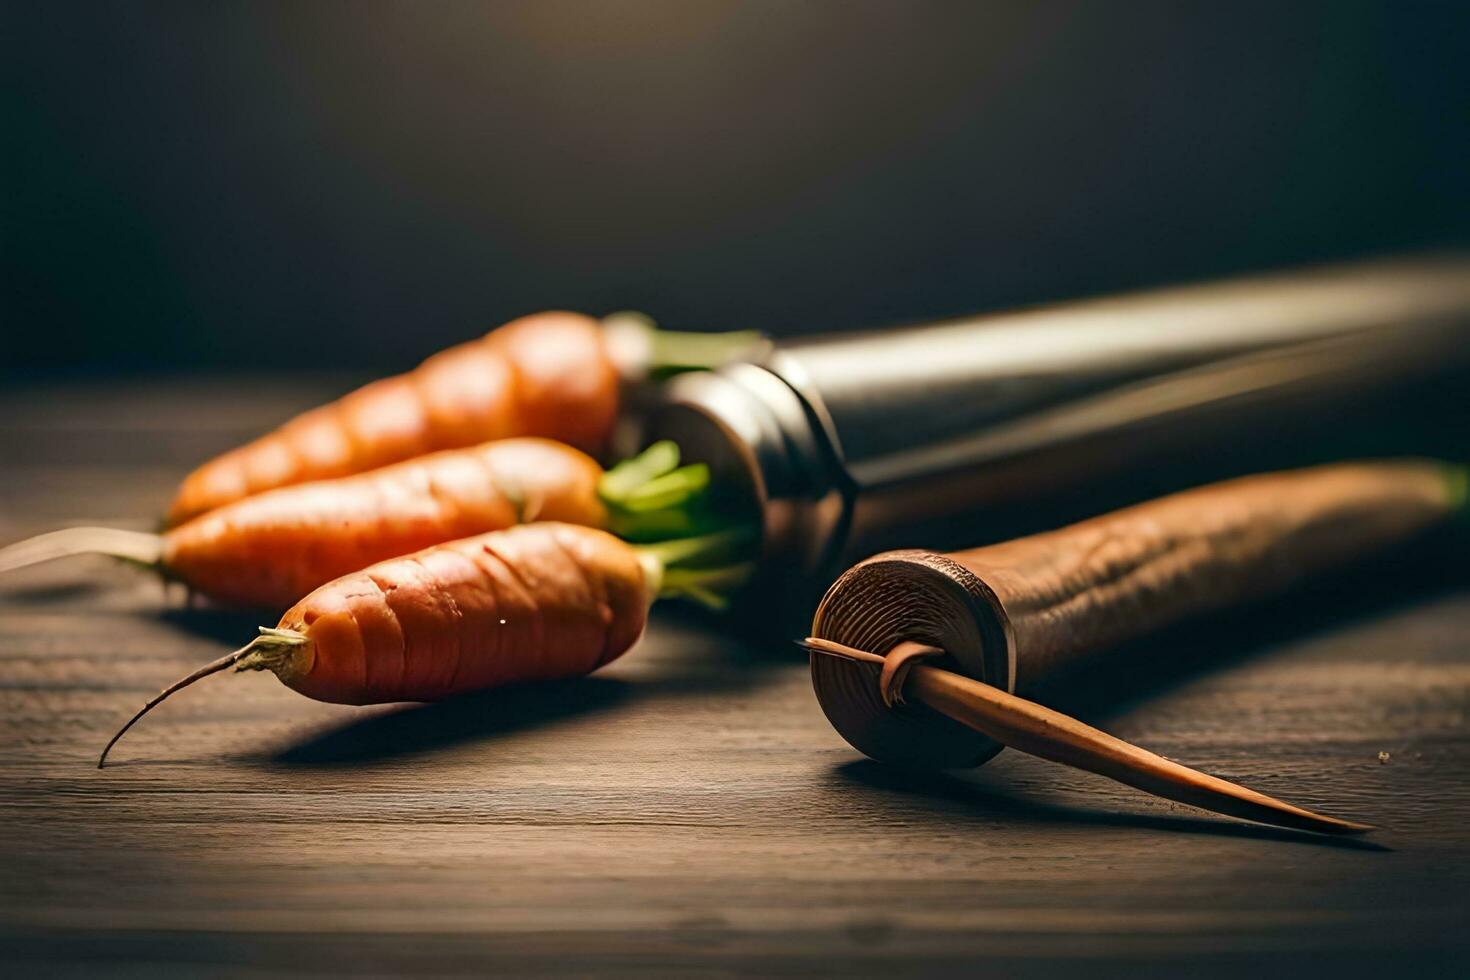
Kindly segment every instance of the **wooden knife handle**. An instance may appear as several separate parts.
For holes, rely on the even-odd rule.
[[[1455,507],[1454,484],[1443,464],[1416,461],[1336,465],[1239,479],[1172,495],[1053,531],[947,556],[984,582],[994,594],[1014,648],[1018,685],[1025,686],[1082,655],[1153,631],[1187,616],[1280,592],[1296,582],[1402,540],[1445,518]]]
[[[813,635],[881,653],[906,639],[945,648],[960,672],[1007,690],[1021,690],[1083,657],[1190,616],[1283,591],[1297,581],[1407,539],[1465,506],[1465,470],[1434,461],[1409,460],[1341,464],[1248,477],[1182,492],[1045,533],[947,555],[918,551],[885,552],[853,567],[830,588],[814,616]],[[813,662],[813,676],[825,710],[850,741],[869,754],[918,753],[915,762],[939,758],[942,765],[974,764],[996,750],[968,733],[940,751],[933,717],[918,717],[919,727],[906,733],[902,712],[877,713],[855,685],[850,664]]]

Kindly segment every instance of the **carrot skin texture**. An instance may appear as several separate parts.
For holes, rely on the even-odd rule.
[[[166,516],[170,527],[241,498],[275,488],[366,471],[431,452],[516,436],[543,436],[595,452],[611,433],[619,403],[619,379],[597,320],[570,312],[547,312],[514,320],[480,338],[437,353],[411,372],[373,382],[336,401],[299,415],[270,433],[207,462],[186,477]]]
[[[225,505],[166,532],[163,564],[171,573],[213,599],[236,605],[285,608],[324,583],[378,562],[437,544],[538,519],[602,527],[608,517],[596,491],[602,468],[582,451],[545,439],[520,438],[436,453],[353,476],[279,488]]]
[[[353,704],[437,700],[520,681],[561,679],[589,673],[627,651],[642,633],[651,600],[636,549],[604,531],[566,524],[544,523],[520,526],[439,545],[347,575],[317,589],[282,616],[279,627],[304,633],[309,639],[277,673],[289,687],[315,700]]]

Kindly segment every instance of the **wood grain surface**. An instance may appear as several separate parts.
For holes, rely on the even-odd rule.
[[[511,690],[437,706],[338,707],[307,702],[264,675],[212,678],[161,708],[121,743],[108,770],[92,768],[109,731],[167,681],[244,640],[261,617],[188,607],[153,579],[105,560],[85,559],[17,573],[0,583],[0,958],[11,975],[519,973],[981,973],[1006,976],[1463,975],[1470,962],[1470,582],[1462,539],[1392,557],[1323,581],[1282,601],[1175,629],[1049,691],[1051,703],[1168,756],[1301,804],[1386,827],[1363,844],[1261,828],[1155,801],[1106,781],[1007,752],[975,773],[918,776],[862,761],[823,720],[795,646],[722,637],[707,619],[661,614],[638,649],[599,675],[573,684]],[[0,542],[72,522],[148,527],[189,464],[348,386],[326,380],[240,379],[12,386],[0,392]]]

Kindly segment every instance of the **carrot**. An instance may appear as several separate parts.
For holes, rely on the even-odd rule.
[[[441,542],[540,518],[597,526],[607,523],[607,510],[596,493],[603,469],[582,451],[549,440],[529,438],[497,441],[466,449],[445,451],[357,475],[281,488],[225,505],[159,535],[73,527],[0,551],[0,568],[84,550],[108,551],[111,544],[129,540],[134,546],[125,557],[151,564],[209,597],[229,604],[283,608],[323,583],[373,563]]]
[[[649,323],[626,316],[608,320],[606,330],[594,319],[570,312],[546,312],[514,320],[482,337],[437,353],[411,372],[374,382],[335,401],[297,416],[275,430],[202,465],[185,478],[165,517],[170,528],[215,508],[269,489],[366,471],[427,453],[515,436],[543,436],[593,452],[606,446],[620,408],[620,379],[635,380],[651,371],[712,366],[762,343],[754,333],[703,335],[654,331]]]
[[[590,673],[626,652],[642,634],[650,604],[659,595],[679,594],[689,586],[723,589],[743,579],[745,567],[685,568],[721,558],[745,541],[741,532],[725,532],[668,546],[633,546],[601,530],[557,523],[537,523],[448,542],[344,576],[318,588],[247,645],[186,676],[154,697],[124,725],[101,752],[100,769],[113,745],[138,719],[176,691],[224,669],[271,671],[290,688],[315,700],[352,704],[438,700],[514,682],[565,678]]]
[[[557,521],[612,529],[628,537],[646,539],[652,521],[661,537],[690,536],[713,528],[702,517],[701,497],[708,486],[708,469],[701,465],[680,467],[677,446],[662,442],[607,473],[581,450],[540,438],[519,438],[437,453],[356,475],[281,488],[230,503],[157,536],[106,528],[71,528],[43,535],[0,551],[0,571],[83,552],[102,552],[150,566],[214,599],[228,604],[281,609],[324,583],[377,562],[443,542],[535,520]]]

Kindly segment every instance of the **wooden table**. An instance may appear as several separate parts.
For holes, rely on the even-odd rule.
[[[0,589],[0,962],[54,974],[462,972],[939,972],[987,965],[999,975],[1265,974],[1461,975],[1470,962],[1470,737],[1470,576],[1460,547],[1383,562],[1256,611],[1189,627],[1121,656],[1121,668],[1056,690],[1057,703],[1170,756],[1323,810],[1379,823],[1386,829],[1359,845],[1217,819],[1009,752],[972,775],[918,776],[863,762],[821,717],[796,649],[723,640],[698,619],[660,616],[639,648],[593,679],[434,706],[342,707],[310,703],[263,675],[214,678],[177,698],[135,729],[103,772],[92,765],[106,734],[162,684],[250,635],[255,618],[186,608],[151,578],[103,559],[82,559],[11,575]],[[76,521],[147,526],[188,464],[334,392],[330,381],[223,379],[12,387],[0,394],[0,541]]]

